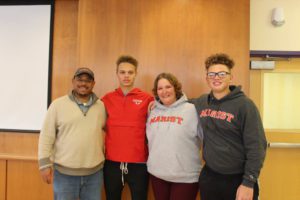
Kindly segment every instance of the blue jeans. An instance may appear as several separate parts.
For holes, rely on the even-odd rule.
[[[102,169],[97,172],[91,175],[83,176],[74,176],[66,175],[61,173],[56,170],[54,170],[54,181],[53,185],[54,191],[54,199],[57,200],[78,200],[76,199],[85,200],[101,200],[101,190],[103,182],[103,171]]]

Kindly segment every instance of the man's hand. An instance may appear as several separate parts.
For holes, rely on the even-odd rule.
[[[247,187],[243,185],[240,185],[237,190],[236,196],[236,200],[253,200],[253,188]]]
[[[52,183],[53,175],[53,171],[51,167],[50,167],[40,170],[40,173],[43,180],[45,182],[48,184],[51,184]]]

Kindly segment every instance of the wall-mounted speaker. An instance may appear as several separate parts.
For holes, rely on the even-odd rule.
[[[279,27],[277,26],[282,26],[285,22],[285,18],[283,8],[279,7],[275,8],[272,11],[272,19],[271,21],[274,26]]]

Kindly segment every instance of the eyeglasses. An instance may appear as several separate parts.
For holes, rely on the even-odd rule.
[[[208,71],[207,76],[209,79],[213,79],[217,76],[221,79],[225,78],[226,76],[230,74],[229,72],[221,71],[219,72],[209,72]]]

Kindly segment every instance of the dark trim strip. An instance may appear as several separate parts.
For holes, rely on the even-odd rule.
[[[300,51],[250,51],[250,57],[300,57]]]
[[[52,1],[51,2],[51,8],[50,25],[50,33],[49,50],[49,60],[48,77],[48,95],[47,106],[49,107],[51,103],[52,99],[52,73],[53,55],[53,43],[54,25],[54,8],[55,8],[54,4],[54,0]]]
[[[3,132],[8,132],[23,133],[40,133],[40,130],[28,130],[14,129],[0,129],[1,134]]]
[[[54,0],[0,0],[0,5],[49,5],[54,3]]]

